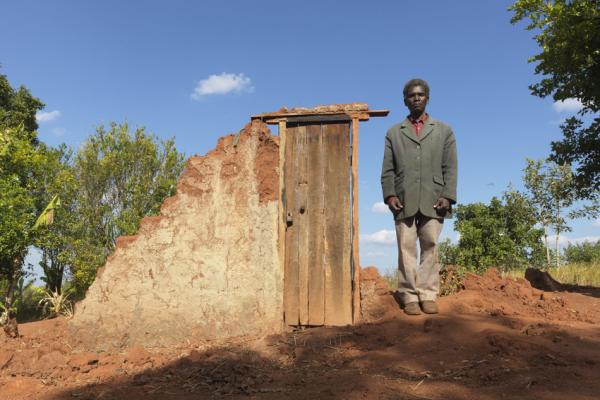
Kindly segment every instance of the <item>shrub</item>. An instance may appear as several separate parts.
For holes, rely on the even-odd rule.
[[[586,241],[582,243],[573,244],[575,245],[570,244],[564,249],[564,253],[567,263],[588,263],[586,264],[595,263],[600,264],[600,239],[594,243]]]

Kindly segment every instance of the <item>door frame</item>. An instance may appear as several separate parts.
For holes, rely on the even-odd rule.
[[[386,109],[374,110],[369,110],[367,105],[363,103],[353,103],[346,105],[321,106],[313,109],[302,109],[298,111],[282,109],[278,112],[257,114],[251,117],[252,120],[259,119],[269,125],[278,125],[279,141],[279,180],[278,225],[278,250],[279,262],[282,273],[283,279],[286,259],[285,255],[287,218],[285,203],[285,156],[287,123],[290,118],[302,116],[307,121],[311,120],[324,122],[343,118],[350,118],[351,152],[351,258],[352,322],[357,323],[360,318],[360,309],[361,305],[360,288],[359,237],[359,202],[358,179],[358,159],[359,125],[360,121],[366,121],[373,117],[386,117],[390,111]],[[283,295],[282,297],[282,310],[283,308]]]

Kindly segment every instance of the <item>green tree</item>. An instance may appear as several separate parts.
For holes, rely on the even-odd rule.
[[[458,246],[452,243],[452,242],[448,237],[438,243],[438,255],[440,264],[444,265],[454,265],[458,263]]]
[[[489,204],[475,203],[458,206],[456,210],[455,228],[460,235],[457,252],[454,256],[459,264],[477,272],[481,272],[492,266],[505,270],[521,268],[527,265],[539,265],[543,259],[543,245],[541,241],[542,230],[535,228],[536,221],[534,211],[528,200],[521,193],[514,191],[507,191],[502,199],[492,198]]]
[[[530,58],[529,62],[536,63],[535,72],[543,76],[539,82],[530,86],[531,93],[542,98],[552,95],[554,101],[563,101],[567,99],[577,99],[583,104],[581,115],[590,114],[593,118],[592,124],[584,128],[581,118],[572,117],[561,126],[564,136],[563,140],[552,143],[552,159],[558,163],[577,165],[575,180],[580,196],[588,198],[599,196],[600,184],[600,118],[597,113],[600,109],[600,0],[518,0],[508,9],[514,12],[511,20],[513,24],[523,20],[530,20],[526,28],[536,32],[535,38],[542,52]]]
[[[549,205],[553,215],[551,221],[555,236],[556,267],[560,266],[560,248],[559,246],[561,233],[571,231],[564,217],[564,213],[572,206],[576,199],[573,189],[573,174],[570,165],[566,164],[560,165],[552,162],[546,173],[546,187],[553,202]]]
[[[43,279],[47,291],[61,293],[63,280],[68,268],[71,264],[74,256],[74,247],[72,243],[78,234],[75,229],[77,216],[75,212],[76,196],[76,185],[72,163],[72,151],[64,144],[54,148],[49,148],[41,144],[41,149],[44,153],[44,166],[37,177],[35,201],[38,209],[42,209],[46,204],[50,203],[55,196],[60,196],[60,206],[54,210],[54,223],[37,233],[33,244],[41,253],[41,260],[40,265],[43,271]]]
[[[94,280],[97,270],[104,262],[108,254],[114,249],[116,238],[121,235],[133,235],[138,229],[140,220],[145,216],[158,214],[163,200],[174,193],[177,180],[183,168],[185,158],[175,148],[173,139],[161,141],[154,135],[146,133],[144,128],[139,128],[132,132],[127,123],[121,124],[112,123],[107,131],[103,126],[98,127],[94,135],[90,136],[76,154],[74,159],[73,174],[76,185],[74,212],[76,218],[74,230],[77,234],[72,241],[74,256],[71,267],[75,286],[80,296]]]
[[[584,263],[589,264],[593,263],[600,264],[600,239],[595,242],[586,241],[582,243],[573,244],[569,244],[564,250],[565,258],[568,263]]]
[[[35,206],[34,191],[35,178],[43,164],[43,155],[34,144],[35,133],[26,131],[22,124],[16,128],[0,127],[0,274],[0,278],[6,282],[3,305],[3,324],[7,334],[14,336],[18,334],[16,323],[16,312],[14,305],[15,286],[23,274],[23,264],[27,251],[28,246],[32,244],[33,228],[37,211]]]
[[[564,137],[562,141],[552,142],[553,153],[550,158],[554,161],[561,164],[577,164],[576,174],[574,177],[575,188],[578,192],[579,197],[586,199],[590,199],[597,202],[600,197],[600,118],[596,118],[589,126],[585,127],[582,121],[574,116],[566,120],[561,126]],[[600,80],[600,75],[597,79]]]
[[[23,280],[25,275],[24,262],[28,249],[41,229],[36,227],[36,216],[43,217],[40,212],[45,206],[39,202],[37,184],[46,167],[46,154],[43,146],[39,142],[35,129],[37,129],[36,114],[44,105],[41,101],[30,94],[29,90],[22,86],[16,90],[11,87],[5,75],[0,75],[0,288],[2,292],[0,323],[9,336],[18,336],[18,327],[16,323],[17,305],[23,290]]]
[[[556,211],[557,202],[553,197],[554,192],[550,189],[552,176],[558,177],[558,174],[549,174],[547,165],[541,160],[534,161],[530,159],[526,159],[527,165],[524,170],[523,181],[534,209],[535,214],[544,232],[544,243],[546,251],[546,267],[550,267],[551,262],[550,249],[548,241],[548,231],[553,225],[557,225],[559,229],[556,239],[558,243],[560,232],[565,224],[564,220],[560,214],[560,209]]]
[[[24,128],[23,132],[33,132],[37,130],[36,113],[45,106],[39,99],[32,96],[27,88],[22,86],[17,89],[13,89],[5,75],[0,75],[0,126],[16,128],[22,123]],[[31,140],[37,141],[37,136],[29,136]]]
[[[571,230],[567,222],[567,218],[592,217],[598,215],[598,208],[595,202],[590,205],[585,205],[578,207],[574,207],[578,197],[573,188],[574,175],[569,164],[560,165],[553,162],[536,161],[527,159],[527,165],[524,170],[523,181],[534,209],[536,217],[544,232],[544,241],[546,250],[547,267],[550,265],[550,248],[548,242],[548,229],[552,229],[555,234],[555,247],[554,251],[556,266],[560,266],[560,234]]]

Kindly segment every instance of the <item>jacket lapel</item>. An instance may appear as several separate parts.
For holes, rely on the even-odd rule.
[[[408,119],[406,119],[401,123],[400,127],[401,133],[413,141],[417,143],[419,143],[419,139],[414,132],[414,131]]]
[[[423,141],[433,130],[436,124],[436,121],[430,117],[429,117],[426,122],[422,129],[421,133],[419,137],[420,141]]]

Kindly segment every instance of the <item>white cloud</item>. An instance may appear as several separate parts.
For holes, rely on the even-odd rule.
[[[218,75],[211,75],[206,79],[200,81],[191,95],[192,99],[198,100],[206,96],[231,93],[252,92],[254,88],[249,77],[242,73],[238,74],[228,73],[225,72]]]
[[[596,220],[592,223],[592,226],[596,227],[600,227],[600,218]]]
[[[395,231],[389,230],[384,229],[371,234],[360,234],[360,240],[365,243],[370,243],[386,245],[391,245],[396,243],[396,235]]]
[[[574,112],[578,111],[584,107],[580,100],[573,98],[569,98],[561,101],[557,101],[553,103],[553,107],[556,112]]]
[[[559,238],[559,246],[565,246],[570,244],[572,245],[585,242],[591,242],[593,243],[600,240],[600,236],[591,236],[573,237],[569,237],[562,234]],[[551,248],[555,245],[556,235],[548,235],[548,243]]]
[[[54,111],[44,112],[38,111],[36,114],[36,121],[39,122],[46,122],[51,121],[59,117],[60,117],[61,113],[59,110],[52,110]]]
[[[377,213],[386,214],[390,212],[388,206],[383,202],[376,202],[378,203],[374,203],[371,209],[372,212]]]

